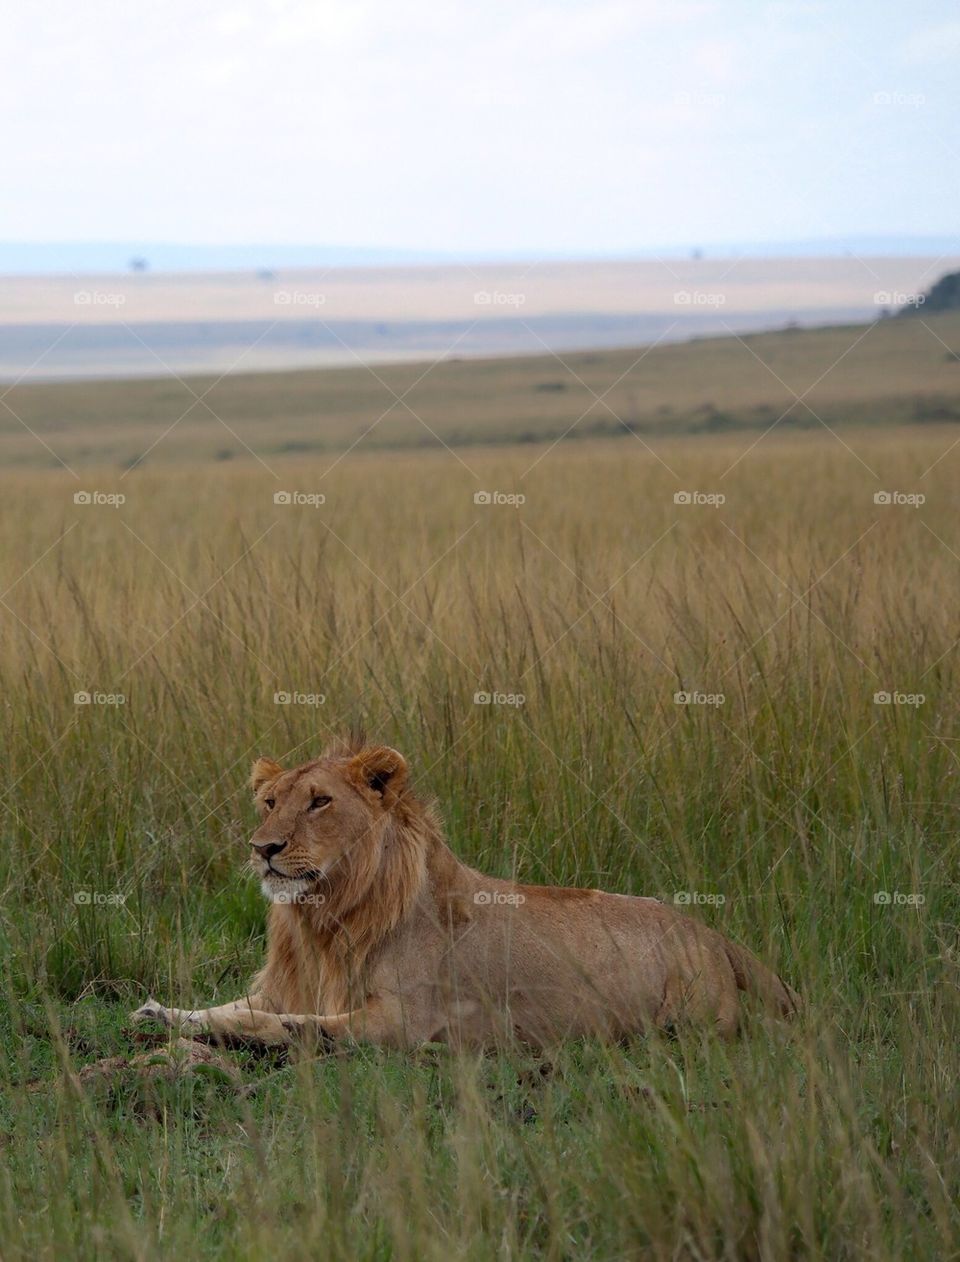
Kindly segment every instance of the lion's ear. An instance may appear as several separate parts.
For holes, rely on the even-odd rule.
[[[277,778],[283,773],[283,768],[274,760],[264,757],[260,757],[254,763],[251,770],[250,785],[255,794],[268,782]]]
[[[395,749],[385,746],[371,746],[363,749],[353,757],[348,766],[349,775],[358,783],[378,794],[383,800],[385,806],[394,803],[402,790],[407,778],[407,764],[402,755]]]

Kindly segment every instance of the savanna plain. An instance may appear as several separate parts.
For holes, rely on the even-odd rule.
[[[960,890],[958,837],[960,730],[960,322],[944,317],[575,359],[452,364],[389,369],[384,387],[363,371],[204,381],[18,387],[6,397],[0,528],[0,716],[4,754],[0,1007],[0,1250],[5,1258],[323,1257],[351,1259],[956,1258],[960,1249]],[[127,1019],[148,994],[187,1007],[237,998],[263,957],[265,902],[245,863],[254,820],[245,780],[258,753],[292,764],[355,728],[404,752],[418,792],[438,799],[451,846],[467,862],[499,876],[662,896],[750,947],[803,994],[805,1012],[788,1026],[755,1013],[735,1044],[701,1034],[454,1057],[443,1048],[279,1057],[232,1049],[205,1073],[145,1076],[122,1064],[154,1046]],[[82,1076],[103,1057],[116,1057],[117,1073]]]

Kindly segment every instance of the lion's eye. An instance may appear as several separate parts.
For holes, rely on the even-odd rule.
[[[312,799],[309,810],[317,810],[329,804],[333,800],[328,796],[317,796]]]
[[[265,806],[269,809],[273,809],[275,805],[275,798],[270,798],[265,800]]]

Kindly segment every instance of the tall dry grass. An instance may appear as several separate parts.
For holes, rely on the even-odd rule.
[[[25,471],[3,481],[0,683],[7,786],[2,794],[6,1173],[0,1185],[0,1228],[7,1256],[325,1253],[337,1257],[884,1257],[949,1255],[957,1237],[957,791],[960,550],[954,453],[943,430],[767,438],[743,457],[753,437],[685,442],[512,449],[279,463],[276,478],[253,464],[69,475]],[[148,992],[191,1002],[233,998],[262,953],[263,903],[242,869],[251,821],[243,783],[255,753],[303,760],[351,725],[404,749],[422,791],[438,796],[453,848],[472,864],[526,879],[692,899],[693,911],[766,957],[803,992],[810,1010],[795,1031],[759,1026],[733,1050],[698,1042],[562,1049],[548,1077],[524,1061],[405,1057],[364,1050],[345,1060],[285,1070],[250,1064],[250,1096],[201,1082],[145,1103],[135,1089],[78,1099],[57,1074],[63,1056],[82,1061],[127,1046],[122,1015]],[[76,489],[125,494],[123,506],[73,504]],[[877,490],[924,494],[922,506],[874,503]],[[326,496],[323,506],[273,503],[277,490]],[[725,495],[722,506],[674,503],[678,490]],[[478,490],[526,497],[521,504],[475,504]],[[124,695],[124,704],[74,704],[78,692]],[[323,704],[276,704],[275,693],[323,694]],[[523,695],[523,704],[477,704],[476,694]],[[77,892],[125,899],[77,904]],[[877,692],[914,699],[877,705]],[[713,699],[678,705],[677,692]]]

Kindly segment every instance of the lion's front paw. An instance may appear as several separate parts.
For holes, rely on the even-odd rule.
[[[173,1025],[171,1010],[165,1008],[152,998],[148,998],[145,1004],[132,1013],[130,1019],[137,1024],[149,1021],[155,1021],[169,1027]]]
[[[178,1029],[185,1027],[204,1030],[205,1026],[202,1014],[195,1010],[185,1010],[174,1008],[167,1008],[151,998],[132,1014],[132,1020],[138,1023],[149,1021],[155,1021],[171,1029]]]

